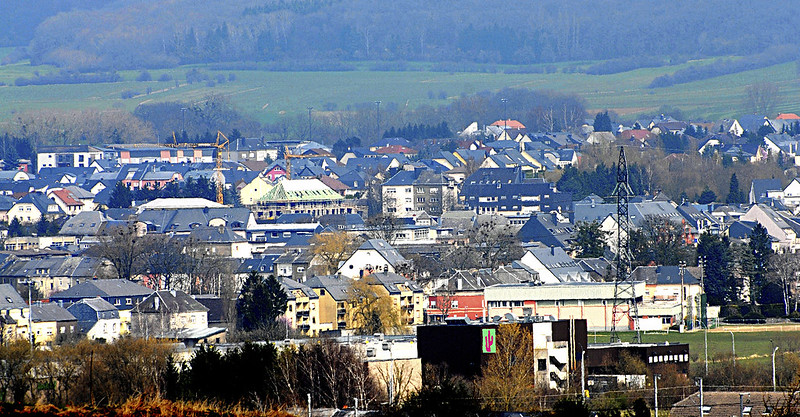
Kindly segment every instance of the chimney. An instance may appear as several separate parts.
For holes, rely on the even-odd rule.
[[[157,310],[159,309],[160,305],[160,299],[157,295],[154,299],[154,309]]]
[[[551,248],[551,256],[554,256],[555,254],[555,248],[553,245]]]

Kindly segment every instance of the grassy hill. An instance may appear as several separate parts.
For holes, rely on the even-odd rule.
[[[164,101],[198,102],[212,94],[226,95],[242,111],[260,122],[274,122],[286,115],[303,114],[309,105],[318,110],[346,110],[350,105],[380,101],[413,108],[422,105],[439,106],[460,95],[512,87],[555,90],[575,93],[585,98],[590,110],[610,109],[624,115],[653,112],[663,105],[678,107],[691,117],[707,119],[735,116],[744,112],[744,90],[747,85],[767,79],[780,87],[777,111],[800,111],[800,85],[795,64],[790,63],[663,88],[651,89],[646,87],[654,78],[688,66],[692,62],[681,65],[641,69],[610,75],[590,75],[578,73],[564,73],[559,70],[576,63],[562,64],[556,72],[535,74],[411,71],[369,71],[363,63],[354,71],[312,72],[279,72],[244,70],[215,71],[203,66],[186,66],[165,70],[150,70],[153,80],[169,73],[173,81],[137,82],[138,71],[120,71],[123,82],[90,84],[27,86],[19,87],[14,84],[17,78],[57,72],[56,68],[48,66],[32,66],[24,62],[0,67],[0,121],[10,121],[16,112],[34,109],[122,108],[132,110],[142,103]],[[226,80],[222,83],[186,83],[186,73],[195,67],[213,80],[219,77]],[[427,65],[410,66],[425,69]]]

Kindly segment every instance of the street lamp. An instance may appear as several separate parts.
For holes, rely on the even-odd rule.
[[[744,417],[744,405],[743,398],[746,394],[749,398],[750,393],[739,393],[740,403],[740,417]]]
[[[773,350],[772,355],[772,378],[773,392],[776,391],[776,377],[775,358],[775,354],[779,348],[777,345]]]
[[[655,417],[658,417],[658,383],[657,381],[661,378],[661,374],[655,374],[653,375],[654,381],[654,407]]]
[[[735,339],[734,334],[733,332],[729,330],[730,335],[731,333],[732,343],[732,352],[733,364],[734,372],[736,367],[736,362],[735,343]]]

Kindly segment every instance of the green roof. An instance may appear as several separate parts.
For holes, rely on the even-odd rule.
[[[259,201],[263,203],[268,202],[301,201],[330,201],[344,199],[341,195],[336,192],[317,179],[306,179],[292,180],[284,179],[264,195]]]

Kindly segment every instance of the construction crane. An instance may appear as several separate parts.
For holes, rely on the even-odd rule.
[[[291,179],[291,159],[301,159],[319,157],[319,155],[314,155],[290,154],[288,147],[284,145],[284,158],[286,161],[287,175],[287,179]]]
[[[222,174],[222,154],[223,150],[226,150],[230,140],[220,131],[217,131],[216,142],[210,142],[184,143],[179,143],[174,132],[173,133],[173,144],[164,144],[168,147],[179,148],[217,148],[216,155],[215,179],[216,186],[216,202],[223,205],[223,193],[224,177]]]

